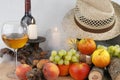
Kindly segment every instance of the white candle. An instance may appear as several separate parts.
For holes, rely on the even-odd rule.
[[[34,24],[32,24],[28,26],[28,35],[29,39],[37,39],[37,26]]]
[[[51,42],[52,44],[51,45],[52,49],[59,50],[60,46],[60,40],[61,42],[60,36],[60,32],[59,32],[57,27],[56,27],[52,30],[51,37]]]

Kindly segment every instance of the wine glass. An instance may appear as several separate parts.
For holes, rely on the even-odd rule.
[[[17,63],[17,49],[21,48],[26,44],[28,40],[27,29],[28,28],[24,27],[21,26],[19,21],[7,21],[9,22],[5,22],[2,27],[1,32],[1,36],[3,41],[6,45],[14,50],[15,60],[15,69],[13,70],[14,71],[7,74],[7,77],[12,79],[17,80],[17,77],[15,71],[16,71]]]

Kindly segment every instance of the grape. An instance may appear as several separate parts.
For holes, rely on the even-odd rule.
[[[120,46],[118,45],[116,45],[114,46],[120,49]]]
[[[78,58],[76,59],[80,59],[80,54],[77,53],[75,56]]]
[[[71,51],[74,56],[76,54],[76,50],[75,49],[71,49],[70,51],[70,53]]]
[[[58,62],[58,60],[59,62],[61,58],[60,57],[60,56],[56,55],[54,58],[54,61]]]
[[[63,65],[63,60],[62,58],[59,62],[58,60],[58,63],[59,65]]]
[[[69,65],[70,63],[68,60],[64,60],[64,63],[65,65]]]
[[[65,56],[66,54],[68,53],[64,50],[62,50]]]
[[[64,50],[60,50],[58,53],[59,56],[61,57],[65,55],[66,55],[66,51]]]
[[[70,55],[66,55],[65,58],[65,60],[69,60],[67,61],[71,60],[71,56]]]
[[[115,47],[113,46],[109,46],[108,48],[108,52],[111,54],[113,54],[115,50]]]
[[[58,52],[58,54],[61,58],[64,54],[64,53]]]
[[[97,48],[98,50],[99,48],[106,49],[107,51],[107,47],[103,45],[98,45]]]
[[[56,56],[57,55],[57,51],[54,50],[51,52],[51,56]]]
[[[67,55],[72,56],[74,54],[70,51],[68,51]]]
[[[114,56],[118,56],[120,51],[117,49],[115,49]]]
[[[76,56],[72,56],[71,61],[74,62],[79,62],[79,58],[78,60]]]
[[[120,46],[116,45],[115,44],[116,49],[115,47],[115,54],[118,56],[120,53]]]
[[[53,62],[54,61],[54,57],[52,56],[50,56],[49,60]]]

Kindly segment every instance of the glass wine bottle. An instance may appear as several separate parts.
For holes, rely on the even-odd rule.
[[[27,26],[31,24],[35,24],[35,20],[33,16],[31,14],[31,0],[25,0],[25,14],[22,18],[21,20],[21,24],[23,27]]]

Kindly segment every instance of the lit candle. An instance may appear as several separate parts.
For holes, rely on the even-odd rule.
[[[32,24],[28,26],[28,35],[29,39],[37,39],[37,26],[34,24]]]
[[[52,30],[51,37],[51,42],[52,44],[51,45],[52,49],[59,50],[60,46],[60,40],[61,42],[60,36],[60,32],[59,32],[57,27],[56,27]]]

